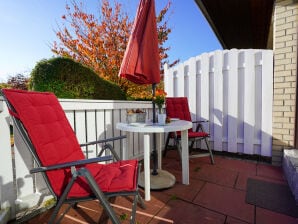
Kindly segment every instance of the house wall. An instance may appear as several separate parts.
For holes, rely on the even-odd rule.
[[[298,5],[297,0],[276,0],[275,4],[274,17],[273,47],[274,49],[274,85],[273,92],[274,90],[273,107],[273,142],[272,163],[275,165],[281,165],[281,162],[284,148],[290,148],[294,147],[295,131],[295,116],[296,94],[296,78],[297,74],[296,69],[297,65],[297,33],[298,11]]]

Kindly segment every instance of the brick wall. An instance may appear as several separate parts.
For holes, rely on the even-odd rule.
[[[274,13],[274,30],[273,34],[274,62],[274,91],[273,114],[273,142],[272,163],[275,165],[281,165],[283,150],[285,148],[291,148],[294,146],[295,130],[295,114],[296,92],[296,73],[297,39],[298,5],[297,0],[276,0],[276,3]]]

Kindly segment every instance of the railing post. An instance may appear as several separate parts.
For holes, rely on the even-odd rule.
[[[15,218],[15,203],[16,197],[13,178],[12,155],[10,141],[10,119],[8,111],[4,102],[0,97],[0,119],[1,135],[0,133],[1,152],[0,175],[0,203],[1,209],[0,213],[2,213],[0,217],[0,223],[6,223],[10,219]]]

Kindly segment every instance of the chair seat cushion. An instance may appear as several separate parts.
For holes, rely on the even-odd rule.
[[[202,138],[209,137],[209,134],[205,132],[194,132],[191,130],[189,130],[188,135],[189,138]],[[181,132],[177,132],[177,137],[180,138],[181,138]],[[174,136],[172,133],[171,137],[173,138]]]
[[[124,160],[108,164],[89,164],[84,166],[91,174],[95,180],[99,187],[103,192],[135,191],[136,187],[138,160]],[[52,187],[57,196],[61,196],[66,185],[69,181],[71,177],[70,169],[63,169],[65,170],[53,171],[48,171],[47,173],[51,182]],[[76,181],[68,195],[68,198],[91,196],[93,194],[89,186],[84,177],[78,177]]]
[[[209,134],[205,132],[195,132],[189,131],[188,134],[189,138],[198,138],[199,137],[204,138],[209,136]]]

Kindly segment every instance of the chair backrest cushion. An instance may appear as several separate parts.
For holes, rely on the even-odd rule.
[[[10,89],[2,89],[2,90],[10,104],[15,109],[15,116],[17,116],[23,124],[32,143],[42,166],[46,166],[71,161],[84,159],[85,157],[82,151],[72,128],[66,117],[66,116],[56,96],[52,93],[46,93],[34,92]],[[47,172],[48,177],[53,189],[56,193],[60,191],[61,183],[65,182],[65,173],[60,171],[61,172]]]
[[[166,112],[168,117],[173,118],[178,118],[182,120],[192,121],[191,118],[188,102],[187,97],[167,97],[166,100]]]
[[[69,123],[63,110],[59,102],[53,93],[43,93],[9,89],[5,89],[4,92],[6,97],[15,110],[17,115],[23,124],[34,146],[41,163],[44,166],[81,159],[85,158],[83,154],[73,130]]]

